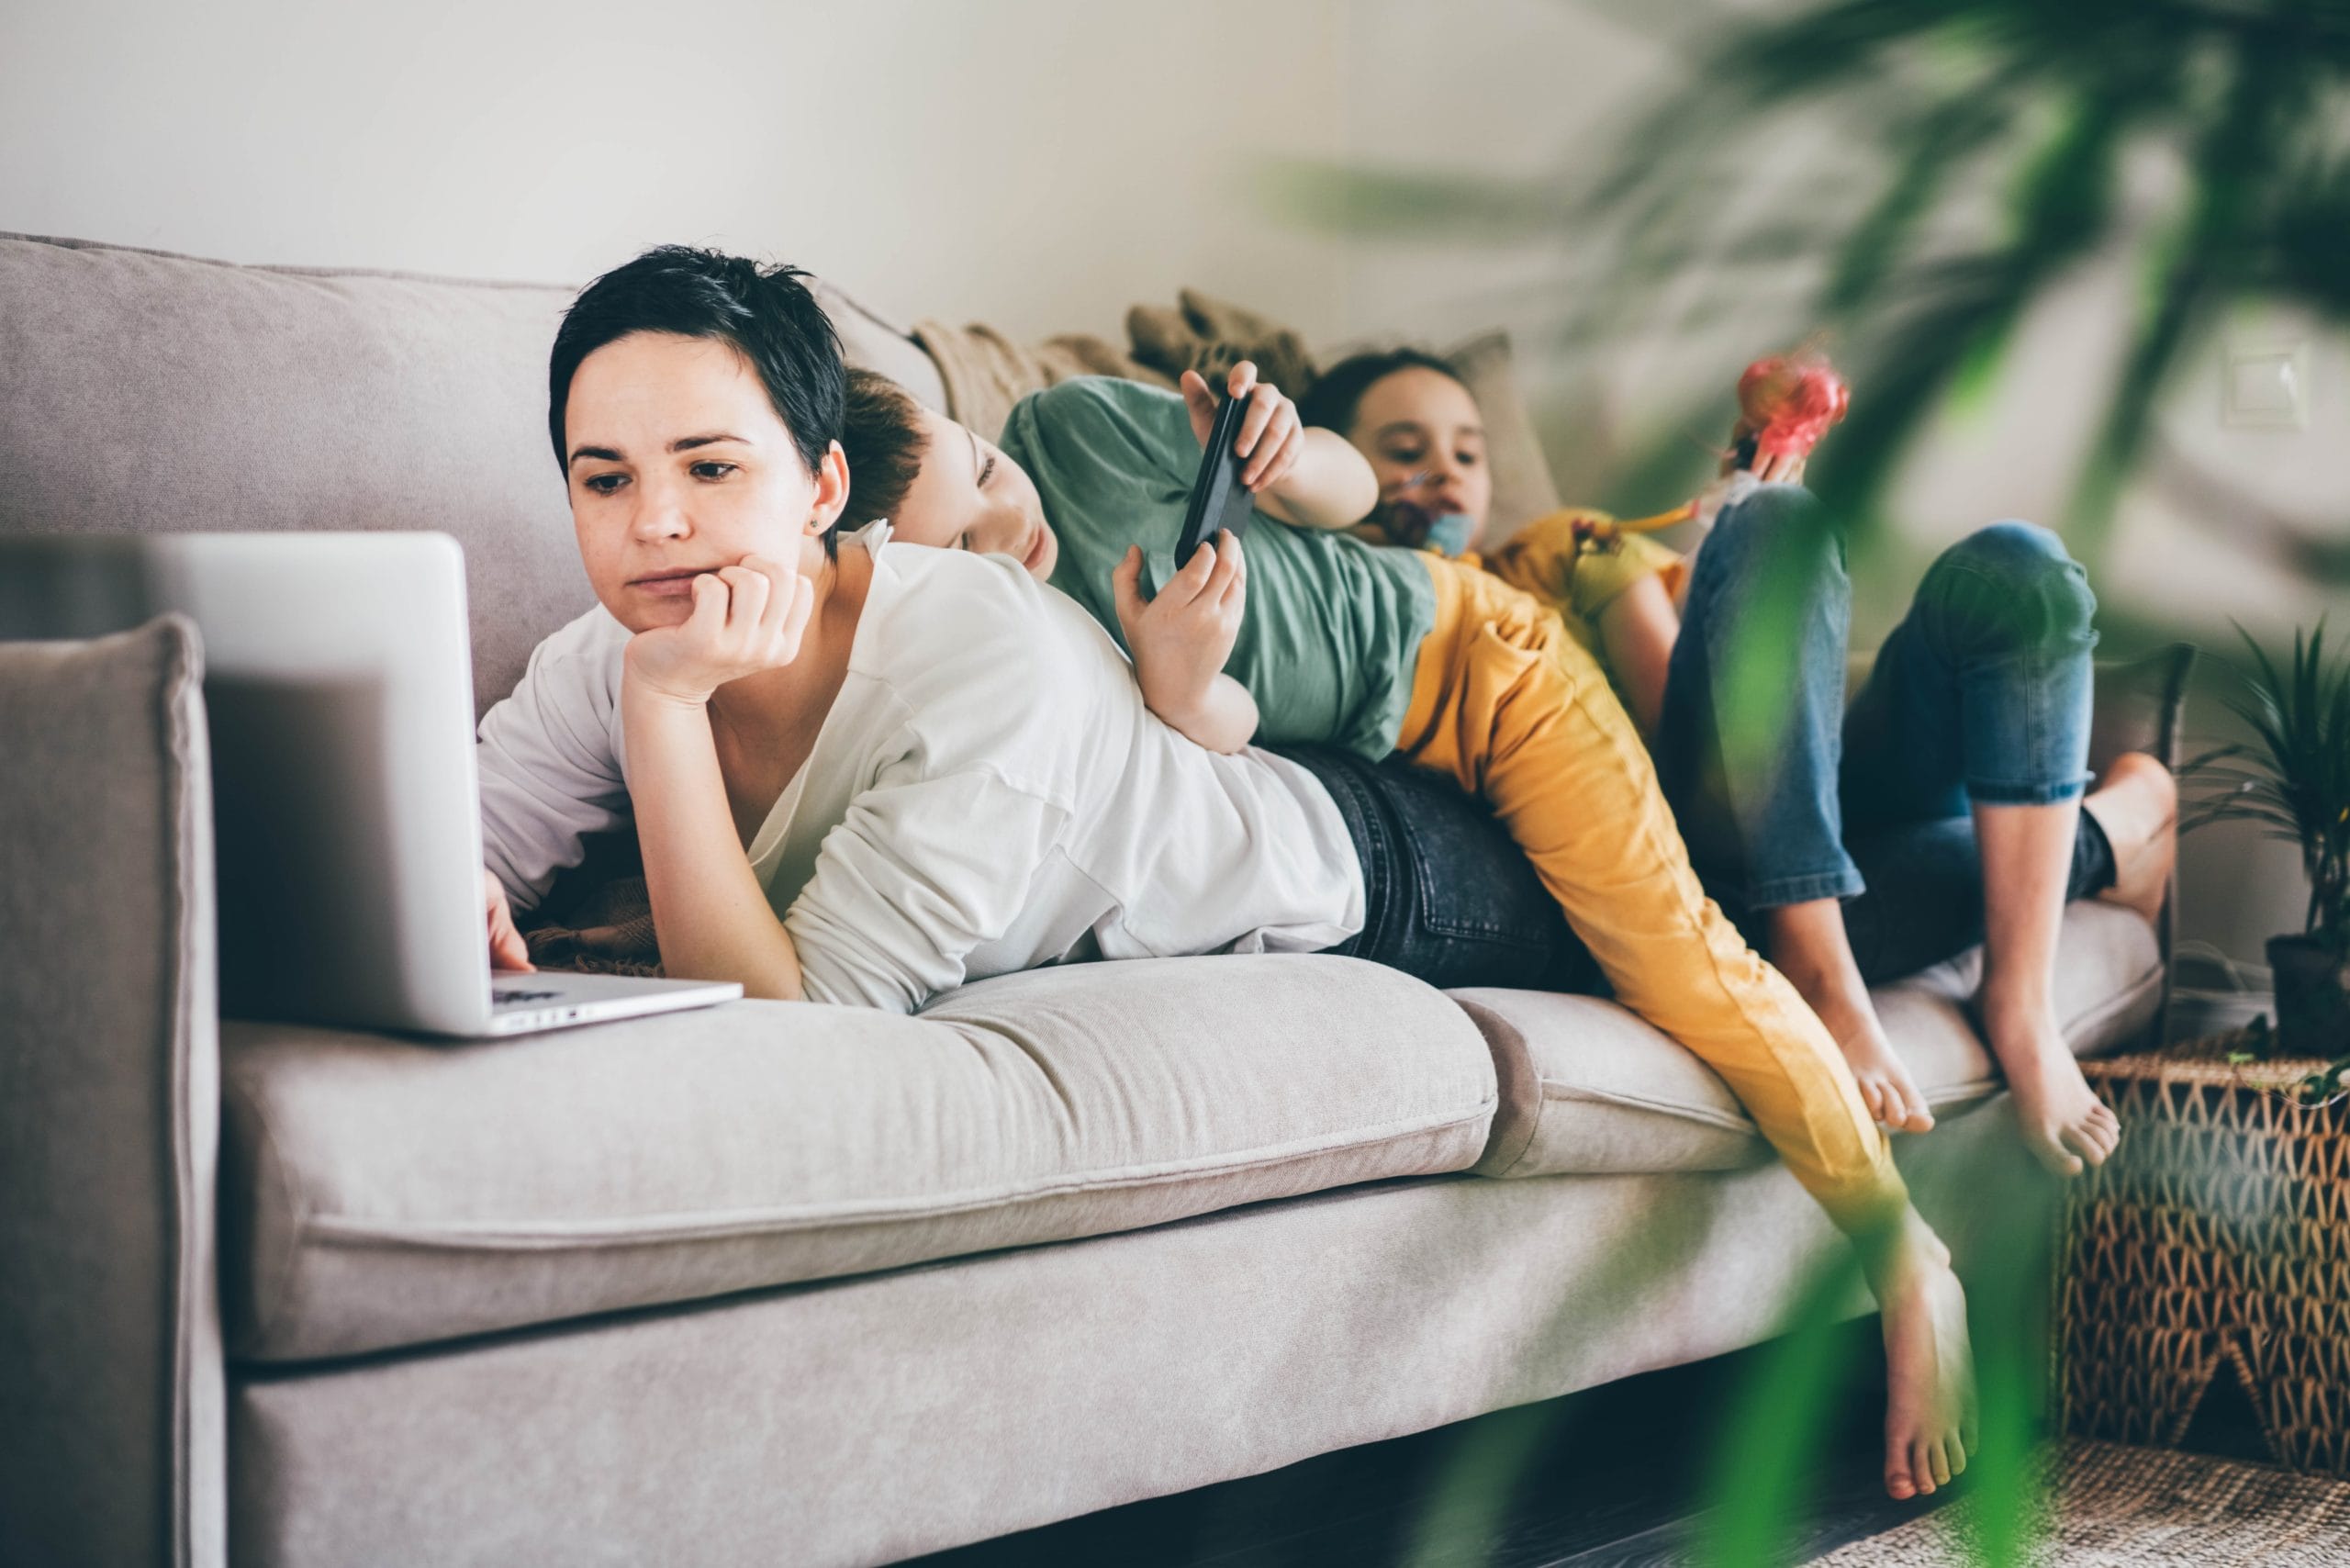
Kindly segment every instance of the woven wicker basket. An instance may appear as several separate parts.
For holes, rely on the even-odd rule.
[[[2277,1462],[2305,1472],[2350,1477],[2350,1103],[2300,1104],[2287,1091],[2324,1064],[2285,1060],[2230,1063],[2227,1054],[2253,1041],[2249,1032],[2083,1066],[2121,1121],[2122,1141],[2113,1159],[2072,1184],[2065,1209],[2067,1266],[2060,1283],[2061,1387],[2068,1429],[2085,1436],[2139,1444],[2176,1445],[2212,1381],[2224,1368],[2242,1381]]]

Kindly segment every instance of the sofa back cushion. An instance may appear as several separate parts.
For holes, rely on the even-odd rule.
[[[573,287],[237,265],[69,241],[0,236],[0,533],[378,529],[445,531],[466,549],[477,712],[512,689],[534,644],[592,604],[545,426],[547,350]],[[850,356],[936,397],[934,370],[909,337],[820,285]]]

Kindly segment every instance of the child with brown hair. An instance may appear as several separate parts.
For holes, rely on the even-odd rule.
[[[1964,1465],[1968,1370],[1963,1295],[1943,1247],[1915,1210],[1835,1041],[1787,981],[1759,958],[1699,885],[1639,735],[1596,664],[1548,607],[1486,572],[1420,553],[1373,548],[1346,532],[1376,499],[1367,464],[1334,432],[1304,426],[1292,402],[1240,364],[1226,392],[1251,404],[1235,445],[1264,517],[1244,555],[1229,534],[1181,563],[1171,554],[1217,398],[1194,374],[1178,396],[1131,382],[1080,378],[1029,398],[1013,410],[999,445],[868,380],[855,380],[845,444],[852,473],[882,470],[884,452],[913,453],[921,465],[903,488],[851,483],[850,518],[890,520],[898,540],[1013,556],[1074,599],[1122,641],[1152,711],[1212,750],[1236,750],[1248,742],[1334,744],[1372,759],[1393,752],[1483,798],[1505,823],[1625,1005],[1697,1054],[1726,1079],[1796,1177],[1856,1243],[1883,1311],[1892,1377],[1886,1475],[1895,1495],[1931,1490]]]

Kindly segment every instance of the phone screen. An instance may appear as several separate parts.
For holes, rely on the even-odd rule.
[[[1245,399],[1221,399],[1190,498],[1184,523],[1175,552],[1174,566],[1179,570],[1192,560],[1201,544],[1213,539],[1220,530],[1229,530],[1237,537],[1244,533],[1254,507],[1254,497],[1240,481],[1243,461],[1233,450],[1248,406]]]

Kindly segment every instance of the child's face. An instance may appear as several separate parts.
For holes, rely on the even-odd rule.
[[[836,444],[820,471],[811,475],[755,371],[729,343],[665,333],[637,332],[587,355],[575,375],[565,404],[569,497],[582,560],[599,602],[633,633],[682,622],[692,611],[691,578],[755,554],[812,570],[823,560],[819,537],[838,515],[846,498],[846,474]]]
[[[1483,532],[1491,507],[1492,488],[1480,410],[1466,388],[1448,375],[1421,366],[1406,366],[1375,381],[1361,396],[1348,439],[1368,459],[1380,483],[1380,509],[1370,521],[1396,522],[1398,532],[1416,512],[1424,529],[1426,521],[1448,514],[1465,514],[1472,523],[1472,545]],[[1418,544],[1416,537],[1394,542]]]
[[[1039,580],[1048,579],[1058,558],[1058,541],[1046,521],[1038,494],[1027,475],[997,447],[942,414],[925,409],[921,412],[925,436],[920,469],[890,521],[892,539],[925,545],[1012,555]]]

